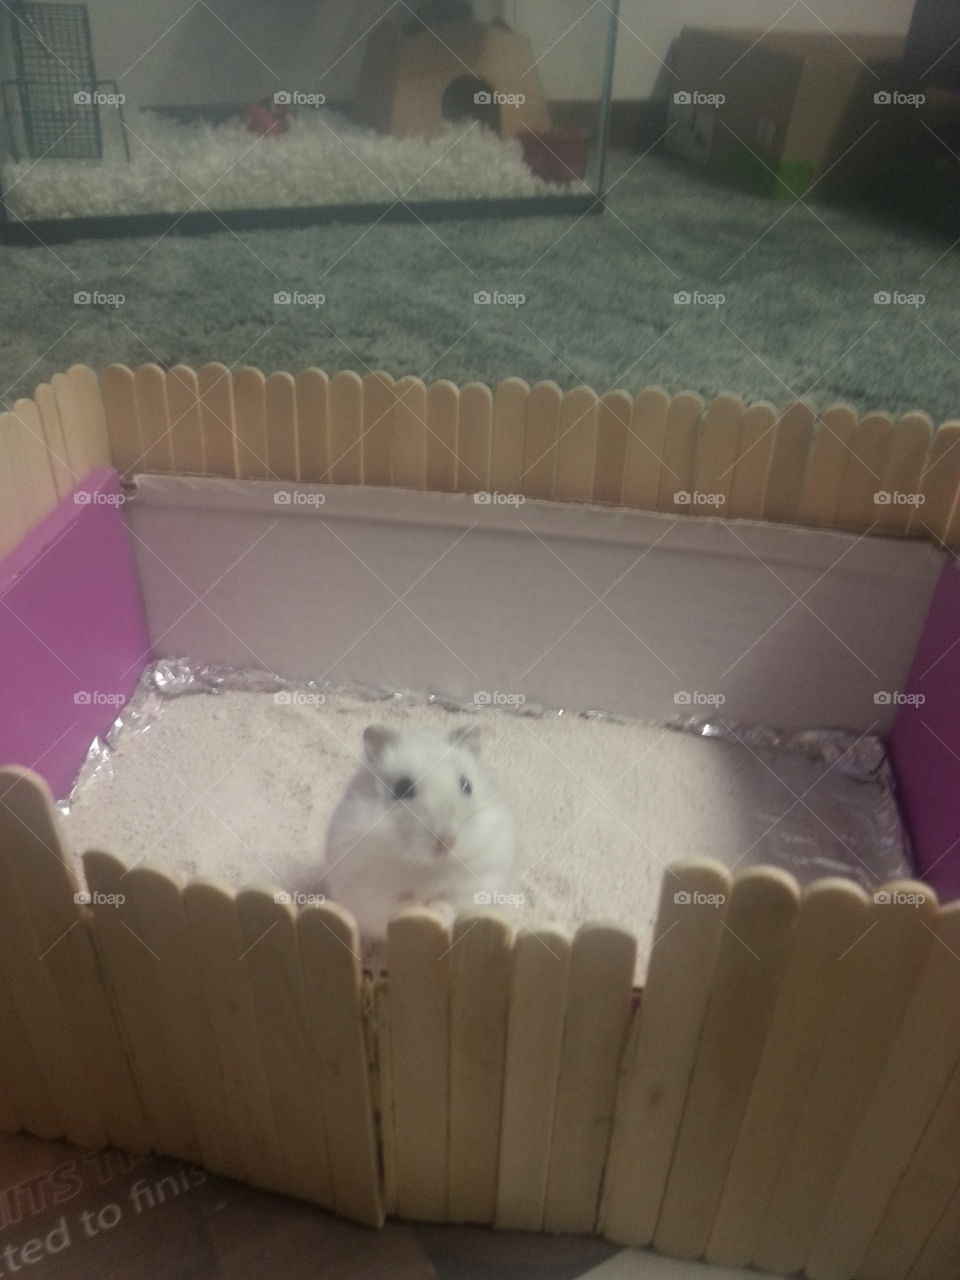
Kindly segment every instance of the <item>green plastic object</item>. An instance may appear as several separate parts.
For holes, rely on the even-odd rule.
[[[720,176],[753,193],[779,199],[793,200],[803,196],[813,183],[815,175],[815,165],[809,160],[784,158],[771,162],[763,161],[744,145],[733,144],[717,162],[717,170]]]

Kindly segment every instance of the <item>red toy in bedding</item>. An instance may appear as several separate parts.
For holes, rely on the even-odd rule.
[[[290,104],[281,100],[288,95],[277,94],[272,96],[265,97],[245,108],[242,113],[242,119],[248,130],[263,135],[277,135],[287,132],[290,126]]]
[[[589,133],[580,129],[554,129],[535,131],[527,128],[520,131],[519,136],[526,165],[537,176],[548,183],[563,184],[585,179],[589,153]]]

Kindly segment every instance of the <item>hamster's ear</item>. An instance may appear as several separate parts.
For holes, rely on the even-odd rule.
[[[371,725],[364,729],[363,739],[366,758],[371,763],[376,763],[381,759],[384,752],[387,747],[396,743],[398,736],[396,731],[386,726],[380,725]]]
[[[469,725],[456,728],[449,733],[448,737],[450,742],[467,750],[476,755],[480,755],[481,735],[480,727],[474,725]]]

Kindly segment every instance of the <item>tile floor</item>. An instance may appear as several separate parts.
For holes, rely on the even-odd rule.
[[[379,1232],[347,1224],[308,1205],[214,1177],[180,1162],[108,1151],[90,1154],[70,1145],[17,1135],[0,1137],[0,1278],[24,1273],[47,1280],[297,1280],[320,1275],[337,1280],[615,1280],[762,1280],[759,1274],[677,1262],[646,1252],[620,1249],[591,1238],[538,1236],[473,1228],[416,1226],[390,1222]]]

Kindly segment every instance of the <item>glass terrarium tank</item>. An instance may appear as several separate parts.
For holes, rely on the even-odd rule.
[[[215,226],[302,225],[315,220],[578,211],[600,205],[617,22],[616,7],[587,0],[273,0],[211,0],[185,8],[182,0],[133,7],[116,0],[90,0],[86,5],[9,2],[0,12],[3,64],[3,198],[6,238],[32,239],[31,231],[89,234]]]

